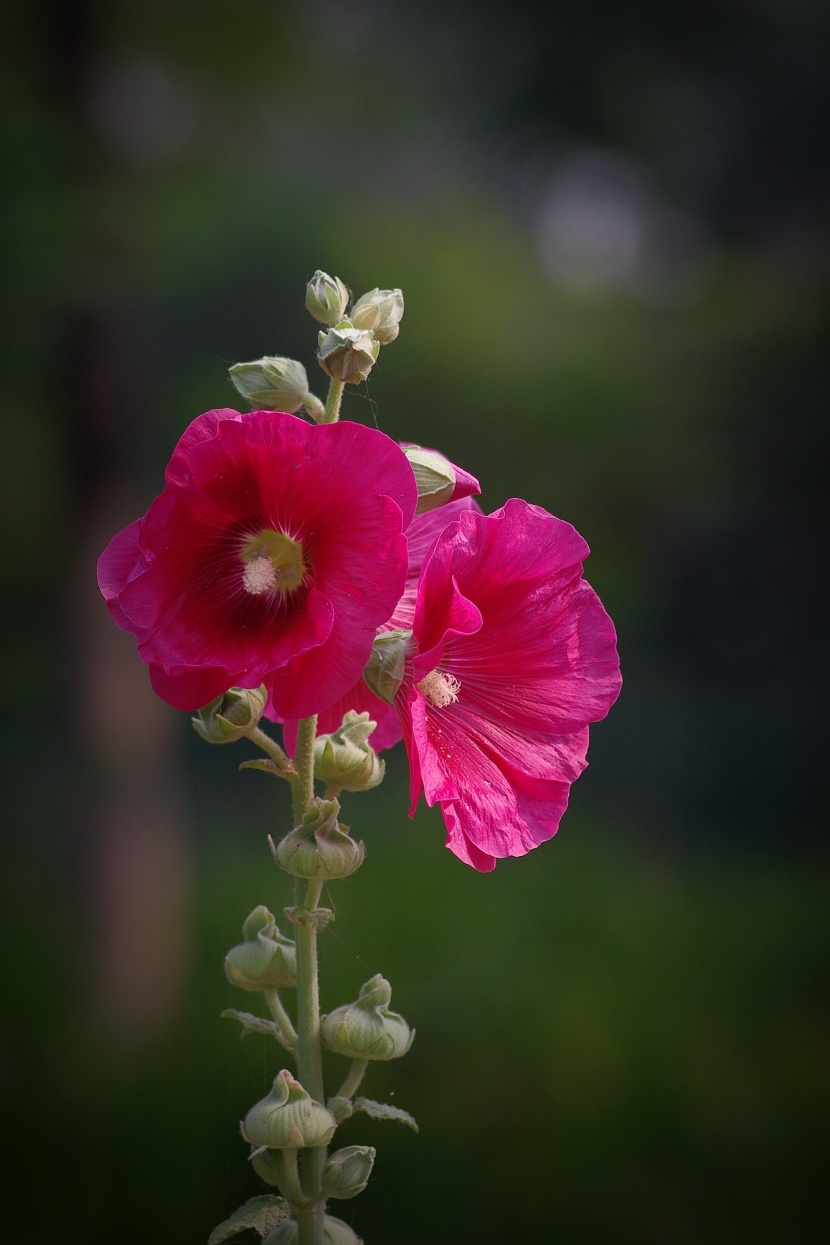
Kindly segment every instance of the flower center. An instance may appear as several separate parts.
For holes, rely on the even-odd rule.
[[[436,707],[443,708],[457,701],[460,690],[460,682],[453,676],[435,669],[417,684],[417,688]]]
[[[306,569],[302,554],[301,544],[282,533],[267,528],[247,541],[240,553],[244,568],[242,577],[244,589],[253,596],[277,591],[291,592],[302,584]]]

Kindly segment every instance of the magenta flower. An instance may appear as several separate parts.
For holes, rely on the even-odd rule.
[[[444,530],[425,564],[418,589],[413,638],[405,680],[396,700],[410,761],[413,811],[422,788],[429,806],[439,802],[447,829],[447,846],[464,862],[483,872],[493,869],[498,858],[523,854],[555,834],[567,804],[569,788],[587,764],[588,723],[604,718],[621,687],[614,627],[592,588],[582,578],[582,561],[589,547],[571,526],[537,507],[515,498],[489,517],[470,511]]]
[[[462,514],[472,509],[478,510],[478,504],[465,493],[462,497],[421,515],[415,515],[406,531],[408,550],[408,567],[404,590],[390,618],[379,630],[411,629],[413,625],[418,582],[425,559],[442,531]],[[378,725],[368,741],[377,753],[392,746],[403,738],[399,716],[394,706],[377,697],[361,678],[335,704],[320,714],[317,729],[320,735],[338,730],[346,711],[367,712]],[[296,722],[287,721],[282,725],[285,747],[293,755],[296,743]],[[465,478],[465,488],[478,485],[474,478],[456,468]],[[273,720],[279,720],[270,703],[265,714]]]
[[[220,408],[198,417],[182,435],[167,469],[164,490],[144,516],[116,536],[99,559],[98,583],[118,626],[133,633],[157,694],[179,709],[196,710],[232,686],[254,687],[265,682],[275,711],[282,717],[301,718],[329,707],[360,678],[377,628],[389,618],[404,588],[407,564],[406,529],[417,502],[413,473],[401,449],[383,433],[352,423],[315,426],[283,412],[257,411],[246,414]]]

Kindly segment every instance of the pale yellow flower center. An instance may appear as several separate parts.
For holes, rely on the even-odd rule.
[[[461,686],[459,681],[452,675],[441,672],[435,669],[416,685],[419,691],[436,707],[443,708],[457,701]]]
[[[266,528],[247,541],[241,552],[243,567],[242,583],[245,590],[252,595],[260,595],[273,592],[291,592],[302,584],[306,571],[301,544],[283,533]]]

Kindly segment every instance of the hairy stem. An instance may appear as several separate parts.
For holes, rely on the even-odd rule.
[[[273,1018],[279,1027],[289,1047],[296,1050],[297,1040],[297,1034],[292,1022],[282,1003],[277,988],[263,989],[263,996],[267,1006]]]
[[[340,405],[345,386],[344,382],[331,377],[327,398],[323,415],[319,422],[324,423],[332,423],[338,421]]]

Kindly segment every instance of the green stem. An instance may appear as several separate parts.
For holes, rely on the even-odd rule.
[[[330,383],[328,394],[323,415],[320,421],[322,423],[332,423],[337,421],[339,417],[339,410],[345,386],[345,382],[336,379],[332,377]]]
[[[369,1059],[361,1059],[355,1058],[352,1062],[351,1067],[340,1088],[337,1093],[336,1097],[350,1100],[357,1091],[365,1073],[369,1063]]]
[[[293,768],[290,759],[277,742],[258,727],[253,727],[247,731],[248,738],[271,758],[285,772],[287,778]]]
[[[297,958],[297,1068],[299,1081],[313,1100],[325,1102],[321,1052],[317,945],[317,930],[312,921],[300,919],[296,936]],[[299,825],[314,796],[314,744],[317,720],[316,716],[299,721],[294,762],[297,778],[292,785],[295,825]],[[307,1201],[315,1201],[321,1193],[321,1178],[326,1156],[326,1147],[311,1147],[303,1150],[302,1163],[303,1188]],[[322,1245],[325,1212],[322,1200],[313,1212],[297,1215],[299,1245]],[[309,913],[313,913],[318,905],[323,883],[322,879],[310,879],[307,883],[301,905]]]
[[[286,1149],[271,1152],[279,1155],[279,1178],[280,1189],[283,1195],[293,1208],[306,1209],[307,1203],[300,1181],[297,1161],[298,1153],[297,1149]]]
[[[280,999],[277,988],[263,989],[263,997],[272,1016],[280,1028],[289,1047],[295,1049],[297,1044],[297,1033]]]

